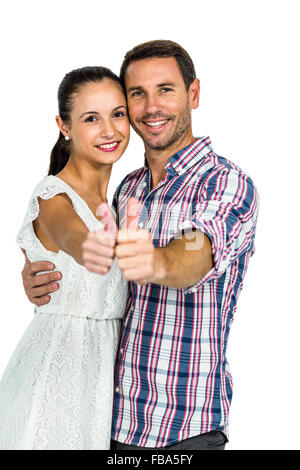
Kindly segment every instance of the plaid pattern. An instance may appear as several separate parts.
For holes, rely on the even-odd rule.
[[[139,216],[140,226],[150,231],[155,246],[165,246],[174,238],[180,236],[183,228],[196,229],[206,234],[211,239],[214,268],[197,284],[185,289],[177,289],[153,284],[141,285],[132,282],[116,366],[114,412],[113,416],[112,439],[131,445],[158,448],[213,430],[220,430],[228,434],[228,418],[232,394],[232,379],[226,357],[226,347],[230,328],[249,259],[254,252],[254,243],[258,206],[258,195],[251,179],[230,161],[213,153],[209,137],[197,138],[193,143],[170,158],[165,167],[167,176],[150,192],[151,174],[146,162],[144,167],[129,174],[119,186],[115,194],[113,205],[119,216],[120,226],[124,222],[126,205],[129,197],[137,197],[142,204]],[[196,231],[190,245],[190,250],[197,242]]]

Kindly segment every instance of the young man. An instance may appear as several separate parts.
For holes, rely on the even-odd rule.
[[[126,90],[131,124],[145,143],[145,166],[125,177],[115,193],[114,204],[120,222],[116,237],[115,254],[126,279],[130,281],[130,293],[116,367],[115,399],[112,434],[112,448],[117,450],[151,448],[182,449],[224,449],[228,436],[228,417],[232,394],[232,383],[226,356],[228,334],[250,256],[253,254],[258,205],[258,196],[252,180],[230,161],[213,153],[209,137],[195,138],[192,133],[191,110],[198,107],[200,87],[191,58],[181,46],[170,41],[152,41],[136,47],[126,55],[121,68],[121,76]],[[109,262],[106,250],[109,233],[105,231],[96,235],[91,233],[84,245],[85,266],[96,273],[106,273]],[[26,292],[31,301],[39,305],[45,303],[44,295],[50,292],[49,286],[53,273],[44,275],[38,282],[34,274],[45,269],[44,263],[33,263],[24,267],[23,278]],[[109,214],[106,221],[108,225],[113,223]]]

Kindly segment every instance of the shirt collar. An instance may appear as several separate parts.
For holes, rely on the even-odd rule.
[[[181,174],[185,172],[206,155],[213,151],[211,143],[210,137],[206,136],[197,138],[190,144],[177,152],[172,156],[168,160],[164,168],[165,168],[166,172],[173,174]],[[144,168],[146,169],[149,167],[145,156]]]

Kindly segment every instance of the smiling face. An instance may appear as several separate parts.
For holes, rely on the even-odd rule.
[[[71,152],[72,158],[87,159],[90,163],[111,164],[118,160],[124,152],[128,144],[130,128],[127,113],[126,99],[120,85],[112,80],[106,78],[100,82],[89,82],[81,87],[78,92],[74,95],[71,113],[70,114],[71,120],[69,125],[63,123],[59,117],[57,119],[58,124],[64,135],[70,136]]]
[[[192,137],[191,120],[191,109],[197,107],[199,102],[199,80],[195,79],[187,92],[183,78],[175,58],[171,57],[159,58],[157,57],[131,62],[126,70],[125,81],[130,120],[133,127],[143,140],[146,148],[159,151],[164,150],[179,142],[184,146],[185,141],[190,141]]]

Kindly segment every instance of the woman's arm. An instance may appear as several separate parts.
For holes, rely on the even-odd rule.
[[[78,263],[83,265],[82,252],[81,245],[86,238],[88,233],[88,229],[79,216],[75,212],[70,199],[66,194],[60,194],[50,199],[46,200],[39,198],[39,202],[40,210],[38,218],[34,222],[34,228],[37,236],[46,249],[57,252],[61,250],[73,257]]]
[[[102,274],[106,274],[113,262],[114,256],[115,236],[111,232],[115,233],[116,229],[113,225],[112,217],[107,205],[107,215],[103,215],[102,222],[107,230],[102,229],[96,232],[89,232],[88,230],[74,210],[71,202],[68,197],[61,197],[57,196],[52,199],[47,200],[39,199],[40,211],[39,216],[34,222],[34,228],[36,234],[45,248],[56,252],[60,249],[66,252],[75,258],[82,265],[81,240],[86,240],[85,244],[90,245],[89,241],[90,237],[97,242],[87,254],[85,261],[86,267],[92,271]],[[62,279],[62,274],[57,271],[53,271],[55,267],[52,262],[44,261],[30,262],[26,255],[25,250],[22,250],[25,256],[25,263],[22,273],[23,283],[25,292],[29,300],[35,305],[40,306],[49,303],[51,293],[59,289],[59,285],[56,281]],[[93,269],[94,265],[89,259],[90,255],[97,263],[101,263],[101,268]]]

